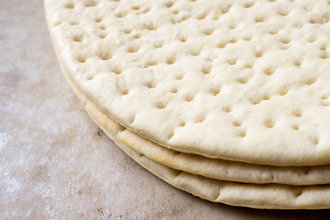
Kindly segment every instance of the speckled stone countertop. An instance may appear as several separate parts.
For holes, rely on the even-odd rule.
[[[330,210],[304,211],[257,210],[210,203],[176,189],[149,173],[122,152],[91,120],[70,89],[62,74],[53,50],[45,19],[42,0],[21,1],[17,0],[1,0],[0,5],[0,141],[0,219],[163,219],[330,219]]]

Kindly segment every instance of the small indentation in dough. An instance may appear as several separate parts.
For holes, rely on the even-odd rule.
[[[322,104],[325,108],[326,107],[330,105],[328,102],[323,101]]]
[[[126,95],[130,92],[128,90],[121,90],[122,95]]]
[[[252,36],[246,36],[242,38],[246,41],[251,41],[252,40]]]
[[[131,30],[126,29],[122,31],[124,32],[122,33],[126,34],[130,34],[131,32]]]
[[[312,43],[316,41],[317,39],[317,37],[313,35],[311,37],[310,35],[307,39],[307,42]]]
[[[233,59],[226,61],[231,65],[235,65],[237,61],[237,59]]]
[[[283,88],[281,88],[279,94],[279,95],[283,96],[287,94],[288,93],[288,89],[285,87]]]
[[[271,67],[266,68],[264,71],[265,74],[269,76],[273,75],[275,71],[275,69],[277,68],[273,67],[269,66]]]
[[[208,29],[203,32],[207,35],[211,35],[213,33],[214,29]]]
[[[251,102],[253,105],[256,105],[260,103],[261,101],[261,99],[259,98],[254,98],[256,99],[252,99]]]
[[[238,40],[234,38],[230,40],[229,43],[236,43],[237,41]]]
[[[236,29],[238,25],[236,24],[232,24],[228,27],[233,30],[234,29]]]
[[[275,126],[275,122],[273,120],[269,119],[264,122],[266,127],[271,128],[273,128]]]
[[[270,29],[269,34],[274,35],[278,33],[278,30],[274,29],[272,30],[271,31]]]
[[[55,27],[56,27],[60,25],[61,24],[63,23],[60,21],[58,21],[52,25]]]
[[[253,68],[253,64],[247,63],[246,65],[245,63],[245,67],[249,69],[252,68]]]
[[[107,34],[106,33],[102,33],[98,35],[101,39],[103,39],[107,37]]]
[[[100,53],[100,55],[99,55],[102,60],[110,60],[112,58],[112,54],[111,54],[108,52],[103,52],[105,53]]]
[[[182,42],[186,42],[187,41],[187,37],[182,34],[177,38]]]
[[[259,58],[263,56],[264,51],[263,51],[259,50],[261,51],[256,51],[255,54],[256,57]]]
[[[179,12],[178,10],[174,10],[172,13],[176,15],[180,13]]]
[[[186,101],[189,102],[190,102],[194,100],[194,95],[189,95],[185,97]]]
[[[291,127],[295,130],[299,130],[299,126],[298,125],[294,125]]]
[[[86,62],[86,58],[81,56],[76,59],[81,63],[85,63]]]
[[[119,74],[118,75],[122,73],[122,69],[121,69],[117,67],[116,68],[112,70],[115,74]]]
[[[140,39],[141,36],[138,34],[137,34],[133,36],[135,39]]]
[[[222,49],[223,48],[228,44],[226,42],[222,42],[218,44],[217,47]]]
[[[133,6],[132,9],[135,10],[140,10],[140,6]]]
[[[124,14],[122,13],[117,13],[115,16],[118,18],[123,18],[124,16]]]
[[[311,17],[310,22],[311,24],[315,24],[317,22],[312,18]]]
[[[315,137],[314,137],[312,141],[315,145],[318,145],[319,143],[319,139]]]
[[[100,17],[98,18],[97,19],[96,17],[95,22],[99,23],[102,22],[102,18]]]
[[[248,78],[238,78],[240,79],[236,79],[236,81],[242,84],[246,84],[248,82]]]
[[[297,117],[301,117],[302,116],[302,112],[299,110],[297,109],[293,111],[293,115]]]
[[[200,116],[199,118],[198,116],[196,123],[203,123],[201,122],[205,121],[205,116]]]
[[[172,88],[170,92],[173,93],[177,93],[178,92],[177,88]]]
[[[207,65],[203,67],[202,72],[205,74],[209,74],[211,72],[212,68],[212,66],[211,65]]]
[[[153,61],[149,60],[148,63],[147,61],[143,68],[149,68],[149,67],[158,65],[157,61]]]
[[[235,121],[234,120],[233,125],[237,127],[241,126],[241,122],[237,121]]]
[[[250,8],[254,6],[255,2],[247,2],[249,3],[245,3],[244,7],[246,8]]]
[[[89,81],[94,79],[93,78],[91,75],[89,78],[88,76],[88,79]]]
[[[158,41],[154,43],[154,47],[159,48],[163,47],[163,42],[162,41]]]
[[[86,7],[94,7],[98,5],[98,2],[94,1],[89,1],[86,3]]]
[[[218,87],[214,88],[212,88],[210,92],[213,96],[215,96],[219,94],[220,92],[220,88]]]
[[[177,77],[176,75],[176,80],[182,80],[183,78],[183,76],[182,75],[178,75]]]
[[[176,61],[174,56],[170,56],[172,57],[167,58],[166,63],[170,65],[174,64]]]
[[[72,21],[68,23],[73,26],[80,24],[79,23],[78,21],[77,21]]]
[[[180,23],[186,20],[192,16],[189,15],[186,15],[182,16],[179,20],[175,21],[171,21],[174,23],[172,24]]]
[[[140,47],[134,46],[130,46],[132,47],[128,47],[127,50],[128,53],[134,53],[138,52],[139,48]]]
[[[64,6],[69,9],[73,9],[74,8],[74,4],[71,2],[69,3],[68,3]]]
[[[200,51],[195,49],[196,50],[191,51],[191,55],[194,56],[199,56],[200,55]]]
[[[157,27],[153,24],[155,23],[149,22],[145,24],[145,28],[150,31],[156,31],[157,29]]]
[[[320,57],[320,58],[324,59],[328,59],[329,58],[329,54],[326,52],[325,52],[321,54]]]
[[[328,99],[329,96],[327,95],[323,95],[322,94],[321,99],[325,100],[323,99]]]
[[[150,12],[150,8],[146,8],[141,12],[145,14],[149,12]]]
[[[282,16],[287,16],[290,12],[290,11],[286,9],[286,10],[283,9],[279,11],[279,15]]]
[[[74,36],[73,39],[75,42],[82,42],[83,40],[83,36]]]
[[[162,102],[158,102],[156,105],[158,109],[165,109],[166,108],[166,104]]]
[[[263,95],[262,99],[265,101],[270,99],[271,98],[267,95]]]
[[[164,4],[166,5],[165,6],[169,8],[170,8],[175,4],[172,2],[168,2]]]
[[[228,13],[231,7],[231,5],[229,5],[225,7],[221,9],[221,10],[223,14]]]
[[[262,22],[264,22],[265,17],[261,16],[257,17],[256,16],[255,20],[257,23]]]
[[[311,85],[315,83],[316,82],[316,78],[311,78],[305,81],[306,85]]]
[[[229,113],[232,111],[231,107],[229,106],[225,106],[223,109],[224,112]]]
[[[244,137],[246,137],[246,132],[244,131],[240,131],[238,135],[243,138]]]
[[[215,15],[211,18],[214,20],[218,20],[220,17],[220,15]]]
[[[320,47],[320,50],[326,51],[327,45],[326,44],[322,44]]]
[[[182,127],[183,127],[187,124],[184,122],[185,121],[181,122],[179,126]]]
[[[298,59],[297,59],[293,61],[294,65],[298,67],[300,67],[302,63],[302,60]]]
[[[103,24],[102,26],[100,26],[101,31],[102,30],[106,30],[106,28]]]
[[[208,14],[204,13],[199,13],[201,14],[197,15],[197,19],[199,20],[203,20],[206,16]]]
[[[283,38],[282,40],[281,38],[281,42],[284,44],[288,44],[292,41],[288,38]]]
[[[156,86],[153,82],[149,82],[144,84],[147,88],[152,89],[152,88],[156,88]]]

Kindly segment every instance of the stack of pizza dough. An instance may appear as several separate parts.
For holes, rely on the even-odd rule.
[[[173,186],[210,201],[245,207],[276,209],[321,209],[330,208],[330,25],[330,3],[326,0],[315,1],[309,0],[292,1],[284,0],[122,0],[45,0],[46,15],[51,35],[58,58],[68,82],[91,117],[120,148],[145,168]]]

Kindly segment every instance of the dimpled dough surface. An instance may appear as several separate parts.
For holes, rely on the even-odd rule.
[[[219,1],[185,0],[175,1],[163,0],[151,1],[135,0],[99,1],[69,0],[60,1],[52,0],[45,0],[45,5],[48,23],[59,59],[65,70],[80,89],[111,117],[124,126],[155,142],[179,151],[199,154],[209,157],[276,165],[314,165],[330,163],[330,91],[329,32],[330,6],[328,1]]]

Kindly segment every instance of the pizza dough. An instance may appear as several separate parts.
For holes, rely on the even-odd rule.
[[[214,1],[208,0],[192,1],[188,0],[174,1],[165,0],[153,1],[146,0],[96,1],[74,0],[45,0],[45,8],[51,34],[60,62],[75,84],[107,114],[115,120],[129,129],[161,145],[178,151],[203,155],[208,157],[282,166],[315,165],[330,163],[330,103],[328,98],[330,94],[329,79],[330,63],[328,58],[329,30],[329,16],[330,6],[328,1],[248,1]]]
[[[321,209],[330,207],[329,197],[330,131],[330,64],[329,60],[330,6],[329,1],[260,1],[164,0],[154,1],[142,0],[100,1],[88,0],[45,0],[45,8],[48,24],[58,58],[70,85],[92,118],[118,146],[144,167],[170,184],[207,200],[245,207],[289,209]]]

